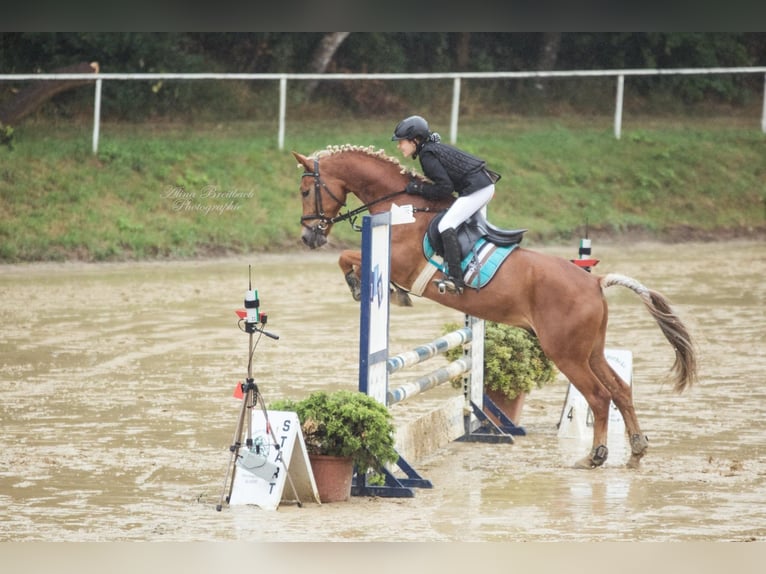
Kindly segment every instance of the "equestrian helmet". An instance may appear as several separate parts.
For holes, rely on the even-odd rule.
[[[421,142],[429,137],[430,133],[427,121],[422,116],[413,115],[401,121],[396,127],[391,141],[405,140],[412,140],[419,138]]]

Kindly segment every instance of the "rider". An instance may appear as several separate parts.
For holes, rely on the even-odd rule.
[[[427,121],[421,116],[414,115],[404,119],[396,126],[392,139],[404,157],[419,158],[423,173],[432,183],[424,183],[413,179],[406,187],[407,193],[421,195],[428,199],[447,199],[456,191],[458,197],[444,215],[438,225],[444,248],[444,257],[447,267],[446,278],[434,281],[444,285],[448,291],[460,294],[465,286],[462,274],[460,252],[456,231],[459,226],[488,203],[494,195],[494,184],[501,176],[487,169],[485,161],[459,149],[442,143],[438,133],[430,132]]]

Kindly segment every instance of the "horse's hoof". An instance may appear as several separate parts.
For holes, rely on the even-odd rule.
[[[352,295],[353,299],[358,302],[361,300],[361,282],[356,276],[353,271],[351,271],[345,275],[345,279],[350,290]]]
[[[635,469],[639,468],[641,460],[646,453],[648,446],[648,437],[645,435],[635,434],[631,436],[630,442],[632,454],[626,465],[627,468],[631,469]]]
[[[608,457],[608,448],[604,445],[600,445],[594,448],[589,455],[580,460],[575,463],[574,468],[590,470],[602,466]]]
[[[638,469],[640,465],[640,463],[642,456],[640,456],[632,455],[626,464],[626,468],[631,469]]]
[[[592,461],[590,456],[586,456],[575,463],[573,468],[578,469],[590,470],[596,468]]]
[[[649,444],[649,440],[647,436],[639,434],[635,434],[631,436],[630,441],[631,449],[633,456],[637,456],[639,458],[643,456],[648,448]]]

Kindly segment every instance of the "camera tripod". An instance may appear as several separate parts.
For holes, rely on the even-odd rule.
[[[256,474],[264,478],[273,473],[273,477],[277,477],[280,470],[284,472],[298,506],[302,505],[284,459],[280,456],[281,468],[267,460],[268,449],[272,447],[279,450],[280,444],[269,420],[265,403],[252,374],[252,365],[254,352],[261,333],[275,340],[279,337],[262,329],[267,321],[267,315],[259,312],[259,302],[257,292],[250,286],[245,297],[245,313],[237,312],[241,318],[240,325],[244,322],[244,331],[249,334],[247,377],[244,383],[241,383],[242,397],[242,404],[233,439],[230,447],[231,457],[228,463],[221,496],[216,510],[221,512],[224,502],[229,503],[231,499],[238,462],[253,462],[259,470]],[[253,439],[252,419],[255,408],[261,408],[266,424],[266,431],[272,444],[266,445]],[[258,340],[254,336],[255,332],[259,333]]]

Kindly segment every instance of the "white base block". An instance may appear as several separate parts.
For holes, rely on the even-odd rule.
[[[393,406],[392,411],[395,421],[395,446],[397,451],[407,462],[412,463],[425,459],[458,438],[464,435],[464,398],[461,394],[439,401],[420,401],[422,406],[414,408],[406,404]]]

